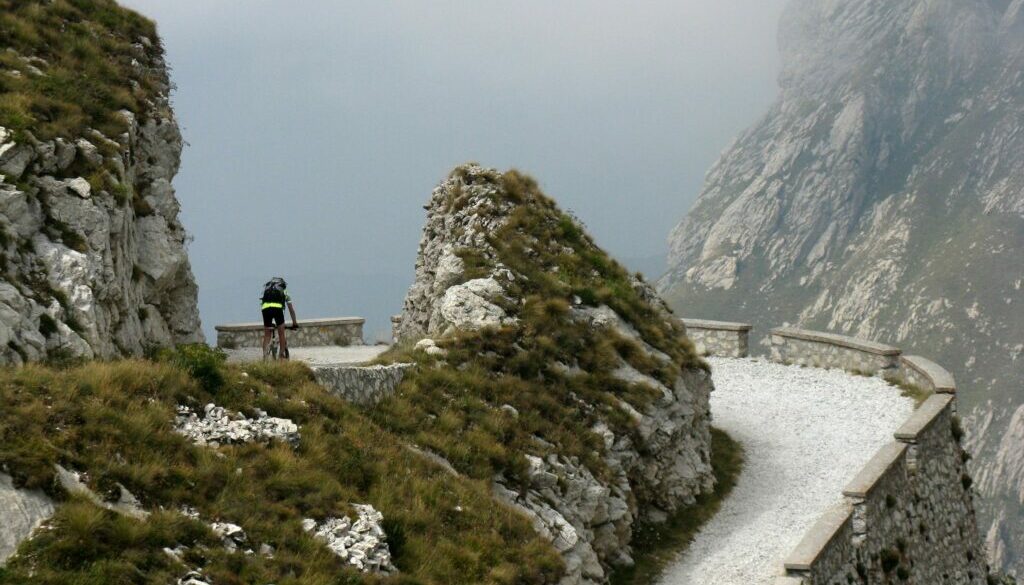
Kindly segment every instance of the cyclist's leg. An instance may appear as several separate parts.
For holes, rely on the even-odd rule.
[[[280,353],[281,359],[289,359],[289,354],[287,342],[285,335],[285,326],[283,322],[277,328],[279,336],[280,342]]]
[[[267,310],[263,310],[262,313],[264,324],[264,333],[262,343],[262,354],[264,361],[268,358],[270,342],[273,332],[273,322],[270,315]]]

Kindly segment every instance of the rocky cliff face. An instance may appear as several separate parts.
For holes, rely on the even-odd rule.
[[[120,42],[123,31],[109,30],[95,23],[127,17],[111,2],[80,3],[80,10],[59,2],[31,9],[20,5],[5,6],[4,30],[19,25],[0,63],[0,81],[9,98],[0,107],[0,363],[18,363],[50,357],[109,357],[140,354],[149,347],[201,340],[196,288],[186,252],[187,235],[178,218],[179,208],[171,182],[178,169],[183,141],[168,102],[170,85],[157,38],[140,35]],[[97,82],[94,73],[78,73],[74,70],[91,66],[113,68],[124,62],[123,88],[79,85]],[[41,34],[58,34],[71,39],[77,31],[84,35],[78,50],[65,54]],[[89,91],[109,91],[112,110],[102,115],[91,112],[98,105],[87,101]],[[102,53],[113,46],[125,54]],[[117,98],[123,90],[133,97]]]
[[[794,0],[783,17],[779,38],[784,58],[780,97],[769,113],[732,145],[710,171],[698,202],[670,236],[670,271],[658,285],[682,314],[748,320],[763,329],[787,322],[891,342],[950,365],[960,381],[962,409],[969,415],[983,518],[988,520],[990,553],[995,564],[1024,573],[1024,526],[1020,432],[1024,313],[1024,143],[1024,3],[1020,0]]]
[[[431,403],[462,404],[475,399],[473,411],[492,412],[516,428],[504,430],[495,452],[508,449],[504,464],[479,472],[461,451],[466,445],[437,443],[431,448],[452,461],[456,469],[492,480],[496,496],[530,516],[538,532],[554,544],[565,562],[564,584],[606,582],[613,568],[631,564],[630,540],[638,519],[661,521],[712,487],[709,422],[710,375],[695,356],[682,328],[648,285],[632,276],[598,249],[575,221],[557,209],[529,178],[472,165],[459,168],[432,193],[416,268],[416,279],[406,299],[399,339],[407,342],[428,336],[433,340],[419,343],[426,362],[439,371],[429,384],[440,388],[451,374],[452,394],[433,397]],[[462,407],[431,406],[443,410],[424,419],[453,417]],[[473,425],[466,430],[468,442],[481,430]],[[475,372],[472,377],[456,377],[458,372]],[[484,429],[504,423],[479,423]],[[428,384],[413,378],[412,387]],[[503,395],[503,385],[516,390]]]

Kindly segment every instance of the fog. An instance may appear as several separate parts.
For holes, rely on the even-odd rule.
[[[172,99],[188,145],[176,183],[184,223],[194,239],[189,252],[200,288],[200,310],[208,336],[216,323],[257,320],[260,285],[273,274],[287,277],[300,317],[355,315],[368,317],[367,341],[385,336],[388,315],[399,311],[413,268],[427,196],[454,165],[471,160],[502,169],[515,167],[536,177],[547,193],[581,218],[601,245],[624,262],[654,278],[662,270],[668,232],[692,204],[708,168],[732,138],[758,118],[775,98],[778,61],[774,32],[785,0],[662,0],[634,3],[588,0],[452,1],[416,2],[328,0],[289,3],[267,0],[128,0],[126,4],[157,20],[177,88]]]

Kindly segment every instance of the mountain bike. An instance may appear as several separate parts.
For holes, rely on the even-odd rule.
[[[277,335],[277,329],[276,327],[272,329],[272,334],[268,349],[268,353],[263,356],[264,360],[270,359],[275,361],[279,359],[289,359],[290,355],[289,350],[285,349],[282,355],[279,356],[279,347]],[[297,330],[298,326],[286,327],[286,328],[293,331]]]

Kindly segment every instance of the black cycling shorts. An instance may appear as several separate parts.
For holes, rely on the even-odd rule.
[[[280,307],[276,308],[268,308],[262,309],[262,313],[264,325],[265,328],[273,328],[276,326],[284,325],[285,321],[284,309]]]

